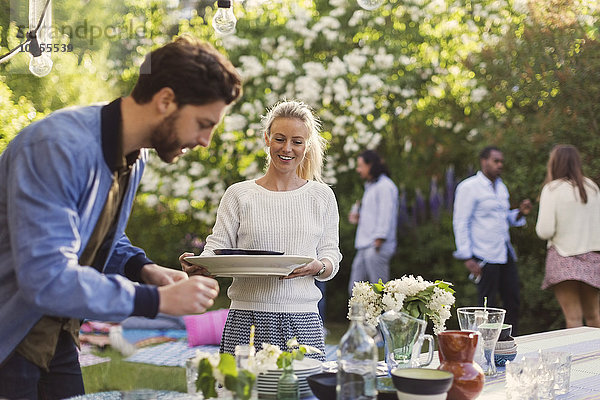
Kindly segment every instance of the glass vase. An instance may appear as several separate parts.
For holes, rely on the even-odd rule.
[[[277,400],[299,400],[299,382],[297,377],[295,374],[292,366],[283,369],[283,372],[278,381],[277,390]]]

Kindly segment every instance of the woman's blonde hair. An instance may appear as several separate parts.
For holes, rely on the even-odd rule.
[[[273,106],[262,119],[263,128],[266,136],[270,138],[271,132],[271,127],[275,119],[280,118],[298,119],[304,123],[308,130],[309,134],[306,143],[304,158],[296,171],[299,177],[303,179],[323,182],[322,177],[323,157],[327,142],[320,134],[321,124],[319,120],[308,105],[300,101],[295,101],[282,101]],[[271,161],[270,155],[267,151],[267,169]]]

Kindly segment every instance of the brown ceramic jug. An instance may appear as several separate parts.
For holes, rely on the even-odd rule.
[[[473,362],[473,358],[480,335],[476,332],[470,331],[464,331],[450,330],[442,332],[437,335],[438,340],[440,364],[439,369],[451,372],[454,376],[454,380],[447,397],[448,400],[470,400],[476,398],[483,389],[484,383],[484,374],[481,368],[478,364]]]

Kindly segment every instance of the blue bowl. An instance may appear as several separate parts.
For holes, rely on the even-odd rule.
[[[505,366],[506,362],[509,361],[513,361],[516,357],[517,353],[512,353],[514,354],[494,354],[494,358],[496,366],[502,367]]]

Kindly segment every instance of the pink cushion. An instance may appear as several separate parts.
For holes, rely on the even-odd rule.
[[[216,345],[220,344],[229,309],[218,309],[220,310],[210,311],[203,314],[191,315],[183,316],[188,337],[188,346],[191,347],[202,345]]]

